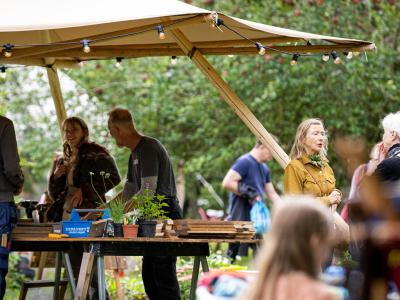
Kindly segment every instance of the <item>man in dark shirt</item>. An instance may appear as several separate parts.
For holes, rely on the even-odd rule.
[[[0,115],[0,217],[0,233],[1,237],[0,254],[0,300],[2,300],[4,296],[6,288],[6,283],[5,278],[8,272],[8,258],[10,246],[11,233],[16,224],[17,218],[16,209],[14,201],[14,195],[18,195],[22,190],[24,179],[19,162],[19,158],[15,133],[12,121]]]
[[[153,193],[165,196],[168,202],[167,212],[167,216],[172,219],[181,219],[181,211],[176,196],[176,188],[174,175],[171,163],[167,152],[163,145],[156,139],[140,134],[135,128],[132,117],[128,110],[117,108],[109,113],[108,127],[111,135],[115,140],[118,147],[125,147],[131,150],[129,161],[127,177],[127,181],[122,192],[123,199],[128,200],[134,196],[142,193],[146,189],[150,189]],[[180,293],[179,286],[176,275],[176,256],[143,256],[142,272],[143,282],[147,296],[152,300],[173,299],[180,299]]]

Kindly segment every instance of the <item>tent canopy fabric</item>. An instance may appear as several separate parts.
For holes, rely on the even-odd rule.
[[[228,54],[249,55],[258,55],[254,42],[267,46],[266,53],[282,51],[293,53],[329,53],[334,50],[339,52],[372,50],[375,46],[372,42],[319,35],[276,27],[219,14],[218,18],[224,22],[220,29],[210,26],[212,22],[210,16],[212,12],[175,0],[115,0],[111,1],[83,0],[58,1],[50,0],[12,0],[2,4],[3,15],[0,21],[0,45],[13,44],[11,58],[0,57],[0,63],[35,65],[47,65],[50,57],[62,67],[72,66],[81,60],[96,59],[106,59],[119,57],[170,56],[186,55],[169,31],[177,28],[203,55],[224,55]],[[82,51],[81,40],[89,40],[91,50],[88,54]],[[160,40],[156,27],[162,24],[167,38]],[[306,45],[309,40],[313,45]]]

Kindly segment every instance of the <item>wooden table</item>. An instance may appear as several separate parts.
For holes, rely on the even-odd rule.
[[[98,271],[99,299],[104,300],[106,287],[105,283],[104,266],[104,256],[112,255],[113,256],[161,256],[165,255],[180,256],[194,256],[194,261],[190,293],[190,300],[195,299],[195,292],[201,263],[203,272],[208,272],[208,267],[206,256],[209,256],[209,243],[215,242],[219,243],[223,242],[228,243],[256,243],[257,240],[216,239],[156,238],[136,238],[132,239],[126,238],[69,238],[55,239],[31,237],[24,237],[12,240],[11,251],[57,251],[55,282],[54,293],[54,299],[58,299],[58,284],[60,280],[61,268],[61,259],[63,256],[67,271],[69,280],[71,285],[71,289],[75,299],[81,299],[86,294],[93,264],[96,260]],[[78,281],[77,287],[75,287],[75,283],[69,262],[68,256],[66,252],[76,245],[81,245],[85,250]]]

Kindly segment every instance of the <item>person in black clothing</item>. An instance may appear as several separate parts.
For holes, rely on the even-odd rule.
[[[398,231],[400,219],[400,112],[388,114],[383,120],[382,123],[384,129],[383,140],[384,147],[387,152],[386,158],[379,163],[376,170],[370,180],[363,182],[363,186],[361,190],[365,189],[361,196],[368,213],[367,228],[368,235],[365,242],[365,249],[363,255],[362,265],[365,277],[363,292],[363,299],[385,299],[391,285],[394,289],[400,290],[400,261],[396,259],[400,249],[400,240],[398,236]]]
[[[155,194],[166,196],[168,207],[165,208],[167,217],[174,219],[181,219],[181,210],[177,202],[175,180],[173,171],[169,156],[163,145],[156,139],[140,134],[135,128],[132,117],[129,111],[121,108],[116,108],[109,113],[108,127],[111,135],[115,140],[117,146],[129,148],[131,152],[128,166],[127,181],[122,192],[122,197],[125,201],[129,201],[133,196],[143,193],[146,188]],[[180,291],[176,273],[176,256],[143,256],[142,273],[143,281],[146,293],[151,300],[176,299],[180,299]]]

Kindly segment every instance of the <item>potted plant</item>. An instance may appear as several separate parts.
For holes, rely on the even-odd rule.
[[[135,223],[137,223],[141,215],[141,214],[140,210],[136,209],[126,214],[125,215],[124,219],[124,223],[122,227],[123,231],[123,236],[127,238],[133,238],[137,237],[139,225]]]
[[[110,216],[112,219],[114,223],[114,236],[118,237],[122,237],[123,235],[122,226],[124,218],[124,213],[125,203],[120,197],[116,197],[107,204],[107,208],[108,207],[110,212]]]
[[[139,226],[138,237],[154,237],[156,230],[157,220],[166,219],[165,212],[164,208],[169,206],[165,201],[165,196],[159,195],[153,195],[152,191],[146,188],[143,193],[132,198],[132,200],[136,208],[140,212],[140,216],[138,222]]]

